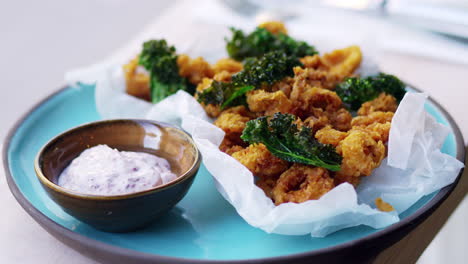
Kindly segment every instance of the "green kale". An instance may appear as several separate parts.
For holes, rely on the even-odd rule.
[[[236,87],[232,82],[227,82],[213,81],[210,87],[198,93],[198,101],[203,103],[208,104],[220,105],[223,110],[226,106],[235,105],[245,105],[245,98],[244,94],[251,90],[255,89],[255,86],[248,85]]]
[[[267,115],[250,121],[246,125],[241,137],[245,141],[251,143],[263,143],[272,154],[286,161],[306,164],[325,168],[334,171],[340,170],[340,166],[343,158],[337,153],[333,146],[320,143],[314,137],[310,128],[304,126],[299,130],[294,123],[295,119],[294,115],[277,113],[268,121]]]
[[[150,86],[152,102],[156,103],[162,100],[168,96],[175,93],[179,90],[184,90],[193,93],[194,91],[193,87],[187,82],[187,80],[179,75],[179,69],[177,63],[177,56],[175,48],[172,46],[168,46],[165,40],[149,40],[143,44],[143,49],[139,57],[139,64],[149,71],[150,77]]]
[[[197,92],[198,98],[197,96],[197,100],[201,103],[217,105],[221,105],[226,99],[229,95],[234,93],[234,88],[230,83],[213,80],[210,87],[209,87],[205,89],[201,92]]]
[[[212,104],[219,105],[223,108],[230,106],[240,105],[245,103],[245,94],[249,91],[260,88],[265,85],[270,85],[288,76],[292,76],[294,74],[293,67],[302,65],[296,57],[287,56],[284,52],[274,51],[275,52],[270,52],[259,58],[251,58],[247,60],[242,71],[232,76],[231,82],[224,82],[214,81],[210,87],[198,93],[198,101],[207,104]]]
[[[143,43],[143,48],[140,54],[139,59],[139,64],[146,68],[149,72],[155,63],[157,63],[160,58],[168,56],[176,56],[176,50],[174,46],[168,46],[167,41],[163,39],[161,40],[150,40]]]
[[[236,84],[236,86],[252,85],[259,89],[263,85],[271,85],[280,80],[288,76],[293,76],[294,74],[293,68],[296,66],[303,66],[301,62],[295,56],[289,56],[283,52],[279,51],[273,51],[265,54],[259,58],[251,58],[247,60],[242,71],[236,74],[232,78],[232,82]]]
[[[364,78],[356,78],[354,77],[345,79],[342,83],[338,84],[335,91],[341,98],[345,104],[349,105],[351,110],[357,110],[364,102],[372,100],[377,97],[380,93],[384,92],[395,97],[399,103],[406,92],[404,83],[395,76],[383,73],[379,73],[378,75]]]
[[[234,88],[232,93],[228,93],[231,95],[221,104],[221,109],[223,109],[228,106],[239,105],[245,105],[246,103],[246,99],[245,95],[247,92],[255,89],[255,86],[251,85],[247,85],[243,86],[237,87],[232,87]]]
[[[230,57],[236,60],[241,61],[249,57],[259,57],[266,53],[273,51],[283,51],[287,56],[300,57],[317,54],[317,52],[314,47],[309,45],[303,41],[298,41],[282,33],[276,35],[263,28],[256,28],[256,30],[247,35],[241,30],[233,28],[230,28],[232,35],[232,39],[226,39],[227,45],[225,46]]]

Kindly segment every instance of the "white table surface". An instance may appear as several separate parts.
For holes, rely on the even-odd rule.
[[[50,0],[25,2],[12,0],[0,8],[0,71],[1,91],[3,95],[0,105],[1,121],[0,138],[4,137],[14,122],[36,102],[63,85],[63,73],[72,68],[89,65],[110,55],[133,37],[143,26],[152,21],[154,27],[161,29],[161,34],[166,34],[180,43],[183,39],[175,37],[174,32],[168,25],[176,17],[180,17],[181,8],[187,8],[187,1],[155,1],[103,0],[67,1]],[[63,245],[42,229],[18,204],[9,191],[2,170],[0,174],[0,199],[3,211],[0,220],[0,263],[96,263]],[[468,97],[468,66],[392,52],[384,52],[377,57],[377,61],[384,71],[394,74],[411,83],[426,90],[451,113],[461,128],[466,141],[468,137],[468,116],[465,111],[465,102]],[[468,216],[468,203],[466,198],[418,262],[421,263],[462,263],[467,259],[468,231],[464,221]]]

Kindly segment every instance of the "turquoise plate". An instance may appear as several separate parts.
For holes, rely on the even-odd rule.
[[[22,119],[11,131],[4,149],[4,163],[9,186],[16,198],[26,211],[49,232],[63,242],[84,254],[103,262],[122,263],[196,263],[200,262],[285,263],[304,263],[314,260],[326,260],[328,264],[345,260],[372,259],[376,254],[400,239],[435,210],[454,188],[456,183],[423,198],[401,215],[401,221],[383,230],[377,230],[363,226],[345,229],[323,238],[313,238],[309,236],[289,236],[268,234],[247,224],[236,212],[232,206],[216,191],[212,178],[203,166],[200,170],[191,189],[183,200],[168,214],[147,228],[131,233],[106,233],[98,231],[80,222],[66,213],[48,197],[36,178],[33,168],[33,160],[40,147],[56,135],[75,126],[100,119],[94,103],[94,86],[79,85],[62,89],[41,102]],[[464,161],[463,139],[457,126],[446,112],[432,100],[426,108],[438,121],[451,127],[453,132],[446,140],[442,151]]]

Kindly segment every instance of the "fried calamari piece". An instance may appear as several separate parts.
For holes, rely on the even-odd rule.
[[[224,58],[219,60],[214,64],[212,68],[214,72],[214,74],[217,74],[225,71],[226,72],[230,73],[231,75],[235,73],[240,72],[243,68],[243,67],[242,63],[230,58]]]
[[[247,144],[242,141],[243,142],[234,141],[227,137],[224,137],[224,138],[222,142],[219,147],[219,149],[229,155],[232,155],[233,153],[241,150],[244,149],[245,144],[246,146]],[[241,140],[240,137],[239,140]]]
[[[315,87],[303,86],[295,82],[291,93],[290,98],[293,104],[294,112],[297,115],[302,118],[306,118],[311,115],[313,115],[314,108],[319,108],[325,111],[331,112],[336,111],[341,108],[342,102],[339,96],[334,92],[326,89]]]
[[[386,149],[384,143],[388,141],[388,135],[390,123],[381,124],[376,122],[368,127],[353,127],[350,131],[346,132],[339,131],[329,126],[324,127],[316,132],[315,136],[320,143],[326,144],[330,144],[336,147],[337,152],[343,157],[341,170],[334,174],[335,185],[347,182],[356,186],[358,185],[362,176],[369,176],[373,170],[379,166],[386,153]]]
[[[248,146],[248,143],[244,142],[240,137],[245,126],[247,122],[251,119],[255,117],[253,113],[249,112],[244,106],[237,106],[226,109],[222,112],[219,117],[214,124],[221,128],[225,132],[225,136],[220,146],[220,150],[230,155],[235,152],[239,151]]]
[[[349,76],[358,68],[361,62],[362,58],[362,54],[359,46],[351,46],[344,48],[335,50],[329,53],[324,54],[320,59],[321,60],[321,64],[320,68],[327,70],[331,74],[337,77],[340,81]]]
[[[241,105],[242,106],[238,106],[230,107],[224,110],[222,113],[231,113],[240,115],[252,119],[257,117],[256,114],[248,110],[245,106]]]
[[[216,117],[220,115],[221,111],[221,109],[219,105],[210,104],[206,105],[202,104],[202,105],[204,108],[206,113],[211,117]]]
[[[342,104],[340,97],[334,92],[326,89],[315,87],[293,87],[291,94],[291,99],[297,102],[302,102],[306,104],[308,108],[310,107],[319,108],[332,111],[340,108]]]
[[[198,57],[192,60],[188,55],[182,54],[177,57],[177,64],[179,68],[179,75],[188,79],[189,82],[197,86],[201,81],[202,83],[203,78],[212,78],[214,74],[213,70],[210,64],[203,59],[202,57]]]
[[[330,144],[336,147],[344,139],[345,139],[348,134],[345,132],[339,131],[335,129],[334,130],[331,126],[327,126],[315,132],[315,137],[320,143],[325,144]]]
[[[229,72],[225,71],[221,71],[221,72],[216,73],[213,78],[213,80],[221,82],[230,82],[232,78],[232,74]]]
[[[263,178],[267,178],[276,177],[285,171],[289,167],[289,163],[273,155],[266,147],[266,146],[260,143],[261,144],[253,144],[242,150],[233,153],[232,156],[234,158],[245,166],[256,176]]]
[[[123,68],[126,81],[126,92],[131,95],[145,100],[149,101],[151,100],[149,82],[149,74],[145,71],[143,67],[138,65],[138,59],[139,61],[138,55],[136,58],[132,59],[129,63],[124,65]]]
[[[264,28],[271,33],[276,35],[280,33],[287,34],[287,30],[283,22],[277,21],[268,21],[263,23],[258,26],[260,28]]]
[[[374,123],[382,123],[391,122],[392,119],[394,114],[393,112],[384,112],[376,111],[378,112],[373,112],[366,116],[357,116],[352,119],[351,124],[353,127],[356,126],[367,126]]]
[[[319,87],[323,88],[330,89],[334,88],[336,84],[341,81],[335,76],[330,75],[327,71],[310,68],[302,68],[298,66],[293,68],[294,74],[294,86],[307,87]]]
[[[330,177],[329,173],[326,169],[319,167],[313,167],[296,163],[283,173],[281,175],[272,191],[274,201],[276,205],[288,202],[300,203],[309,200],[318,199],[330,190],[334,188],[334,180]]]
[[[289,97],[291,93],[294,81],[294,79],[290,77],[287,77],[282,80],[275,83],[266,91],[271,92],[282,91],[289,99]]]
[[[381,93],[378,97],[370,101],[363,103],[359,109],[357,113],[361,116],[369,115],[371,113],[379,111],[384,112],[395,112],[397,108],[397,102],[395,97],[391,95],[389,95],[385,93]]]
[[[341,154],[343,158],[341,166],[341,170],[337,172],[337,175],[341,175],[351,177],[369,176],[374,169],[378,167],[385,156],[386,149],[382,141],[376,141],[370,134],[365,131],[359,130],[351,130],[346,137],[340,142],[336,148],[337,152]]]
[[[264,113],[264,115],[272,115],[277,112],[286,113],[290,113],[292,109],[292,103],[282,91],[271,92],[267,92],[263,90],[255,90],[247,93],[247,102],[248,106],[251,111],[256,112]]]
[[[237,106],[226,109],[222,112],[214,123],[214,124],[220,128],[225,132],[225,136],[220,146],[220,150],[227,153],[231,155],[233,153],[240,150],[248,145],[240,137],[245,127],[247,122],[253,118],[255,118],[255,114],[247,110],[245,106]]]
[[[203,103],[201,103],[201,104],[205,110],[206,113],[211,117],[218,117],[222,111],[220,106],[219,105],[209,104],[207,105]],[[198,98],[198,92],[202,92],[204,90],[208,88],[212,85],[213,80],[209,78],[203,78],[201,82],[197,85],[196,89],[197,93],[195,93],[195,98]]]
[[[347,131],[351,129],[351,125],[352,115],[346,109],[342,108],[338,109],[337,111],[333,110],[325,111],[321,108],[312,107],[306,116],[308,116],[304,121],[304,125],[308,126],[308,127],[312,128],[313,132],[319,130],[328,125],[330,125],[335,129],[342,131]]]
[[[347,131],[351,129],[351,122],[353,118],[350,112],[344,108],[342,108],[336,111],[328,111],[326,112],[330,121],[331,126],[334,128],[341,131]]]
[[[316,55],[310,56],[306,56],[302,58],[300,58],[301,63],[303,64],[305,68],[309,68],[318,69],[318,68],[321,64],[320,57],[317,53]]]
[[[383,142],[385,144],[388,142],[391,125],[390,121],[385,123],[373,123],[367,126],[357,126],[353,127],[353,130],[359,130],[359,129],[363,130],[367,132],[372,136],[374,140],[379,141],[379,140]]]
[[[272,191],[274,187],[276,184],[277,179],[275,178],[260,178],[262,179],[258,179],[255,183],[258,187],[264,191],[265,195],[271,199],[273,199],[273,195]]]
[[[306,85],[330,89],[334,89],[337,84],[341,82],[347,77],[351,76],[355,70],[359,67],[362,58],[362,54],[358,46],[351,46],[346,48],[335,50],[329,53],[325,54],[321,57],[317,55],[304,57],[300,59],[304,66],[304,68],[298,67],[294,68],[295,78],[296,82],[302,86]]]
[[[223,130],[228,136],[233,133],[238,134],[240,135],[244,129],[246,125],[246,124],[251,118],[244,116],[241,115],[237,113],[226,112],[222,112],[216,120],[215,119],[214,125],[215,125]]]
[[[309,113],[310,115],[303,121],[303,125],[304,125],[312,129],[313,134],[314,133],[319,130],[328,125],[329,125],[330,121],[328,117],[327,113],[320,108],[313,108],[311,112]],[[300,120],[299,118],[296,120]]]
[[[380,137],[379,140],[380,140],[384,143],[387,143],[389,139],[389,137],[391,126],[391,122],[388,122],[384,123],[375,123],[370,125],[366,127],[366,130],[369,130],[378,133]]]

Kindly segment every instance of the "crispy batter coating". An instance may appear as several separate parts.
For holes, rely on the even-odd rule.
[[[340,97],[334,92],[326,89],[315,87],[294,87],[291,93],[291,99],[297,102],[301,102],[305,103],[309,107],[320,108],[324,110],[336,110],[340,108],[342,104]]]
[[[362,58],[362,54],[358,46],[351,46],[347,48],[335,50],[329,53],[325,54],[321,57],[317,55],[304,57],[300,59],[305,68],[297,67],[294,68],[295,75],[295,79],[298,85],[304,86],[306,85],[330,89],[334,89],[337,84],[347,77],[351,76],[355,70],[359,67]]]
[[[386,154],[386,149],[384,144],[388,139],[389,123],[382,124],[376,123],[366,127],[353,127],[350,131],[346,132],[339,131],[329,126],[327,126],[316,132],[315,136],[319,142],[326,144],[330,144],[336,147],[337,152],[343,157],[341,170],[334,174],[334,181],[335,185],[347,182],[356,186],[358,185],[362,176],[369,176],[375,168],[379,166]]]
[[[220,128],[228,135],[234,133],[236,133],[241,134],[246,125],[246,124],[251,118],[240,115],[240,114],[228,112],[222,112],[213,124]]]
[[[292,109],[292,103],[282,91],[270,92],[262,90],[255,90],[247,93],[247,103],[250,110],[254,112],[260,112],[265,114],[263,115],[272,115],[277,112],[286,113],[290,113]]]
[[[304,125],[312,129],[313,134],[314,133],[319,130],[328,125],[329,125],[330,121],[328,117],[327,113],[320,108],[313,108],[309,116],[303,121],[303,125]]]
[[[311,128],[312,128],[313,132],[319,130],[328,125],[329,125],[335,129],[342,131],[347,131],[351,129],[351,125],[352,115],[346,109],[342,108],[338,109],[337,111],[333,110],[324,111],[322,108],[312,107],[306,116],[309,116],[304,120],[303,124]]]
[[[340,80],[335,76],[330,75],[326,70],[315,69],[311,68],[302,68],[298,66],[293,68],[294,74],[294,79],[295,81],[294,86],[306,87],[308,86],[315,87],[319,87],[329,89],[333,89]]]
[[[352,116],[350,112],[344,108],[342,108],[336,111],[328,111],[326,112],[330,121],[331,126],[334,128],[341,131],[347,131],[352,128],[351,127]]]
[[[219,149],[229,155],[232,155],[232,153],[242,150],[244,148],[243,145],[247,145],[243,142],[238,142],[234,141],[227,137],[224,137],[223,141],[222,142],[219,147]]]
[[[250,117],[241,115],[240,113],[247,113],[247,109],[240,107],[231,108],[221,113],[218,118],[213,124],[222,129],[225,133],[225,136],[220,146],[220,150],[229,154],[233,153],[239,148],[235,146],[243,147],[247,145],[240,137],[245,127],[247,122],[252,119]]]
[[[274,187],[276,184],[277,179],[275,178],[271,178],[271,177],[269,178],[261,178],[256,181],[255,184],[264,191],[265,195],[271,199],[273,199],[273,195],[272,191]]]
[[[385,123],[373,123],[367,126],[357,126],[353,127],[353,130],[357,130],[359,129],[363,130],[367,132],[372,136],[374,140],[379,141],[379,140],[383,142],[385,144],[388,142],[391,125],[390,121]]]
[[[304,86],[296,82],[293,87],[290,97],[293,104],[295,114],[302,118],[305,118],[313,114],[314,108],[319,108],[323,110],[332,112],[337,110],[341,108],[342,102],[339,96],[335,92],[325,89],[316,87]]]
[[[369,176],[371,174],[372,170],[378,167],[385,156],[386,149],[382,141],[375,141],[369,133],[361,130],[351,130],[346,137],[346,138],[341,141],[336,148],[337,152],[341,154],[343,158],[341,168],[341,170],[337,172],[337,175],[341,175],[351,177]]]
[[[278,158],[272,154],[268,150],[265,145],[261,144],[253,144],[242,150],[233,153],[232,156],[234,158],[245,166],[256,176],[263,178],[267,178],[276,177],[285,171],[289,166],[288,162]]]
[[[214,72],[214,74],[217,74],[225,71],[231,74],[231,75],[240,71],[244,68],[243,67],[242,63],[230,58],[224,58],[219,60],[214,64],[212,68]]]
[[[222,82],[230,82],[232,78],[232,74],[230,72],[226,71],[222,71],[217,73],[216,73],[213,78],[213,80],[219,81]]]
[[[151,100],[149,83],[149,77],[148,73],[144,72],[142,67],[138,65],[138,55],[136,58],[132,59],[129,63],[124,65],[123,68],[125,76],[126,82],[126,92],[131,95],[145,100],[150,101]]]
[[[394,114],[393,112],[384,112],[376,111],[378,112],[373,112],[366,116],[357,116],[352,119],[351,124],[353,127],[356,126],[367,126],[374,123],[382,123],[391,122],[392,119]]]
[[[315,132],[315,138],[321,143],[326,144],[330,144],[334,146],[338,146],[341,141],[346,138],[347,134],[346,132],[339,131],[335,129],[334,130],[331,126],[327,126]]]
[[[270,87],[267,91],[271,92],[282,91],[289,99],[289,97],[291,93],[294,81],[294,79],[290,77],[287,77],[282,80],[277,82]]]
[[[309,200],[318,199],[330,190],[334,188],[334,180],[330,177],[329,173],[326,169],[318,167],[313,167],[296,163],[283,173],[281,175],[272,191],[273,197],[276,205],[288,202],[300,203]]]
[[[256,118],[256,114],[248,110],[245,106],[242,105],[238,106],[230,107],[222,111],[224,112],[221,113],[232,113],[237,114],[242,116],[247,117],[251,119]]]
[[[287,30],[283,22],[279,21],[268,21],[263,23],[258,26],[260,28],[265,28],[265,29],[273,34],[278,34],[280,33],[287,34]]]
[[[320,62],[320,57],[317,53],[316,55],[310,56],[306,56],[302,58],[300,58],[301,63],[303,64],[305,68],[311,68],[316,69],[320,66],[321,60]]]
[[[344,48],[335,50],[329,53],[324,54],[321,58],[321,68],[328,70],[332,74],[338,76],[340,81],[349,76],[358,68],[361,62],[362,58],[362,54],[359,46],[351,46]]]
[[[375,203],[377,208],[381,211],[386,212],[390,212],[395,210],[393,206],[390,204],[386,202],[380,197],[379,197],[375,199]]]
[[[218,117],[222,111],[220,106],[218,105],[210,104],[206,105],[202,103],[202,105],[204,108],[207,114],[211,117]]]
[[[387,93],[381,93],[378,97],[370,101],[363,103],[359,109],[357,113],[361,116],[369,115],[371,113],[379,111],[384,112],[395,112],[397,108],[397,104],[396,99],[394,96],[386,94]]]
[[[177,57],[177,64],[179,68],[179,75],[188,79],[191,84],[197,85],[202,82],[203,78],[212,78],[214,74],[213,70],[210,64],[203,59],[202,57],[198,57],[192,60],[188,55],[182,54]]]

